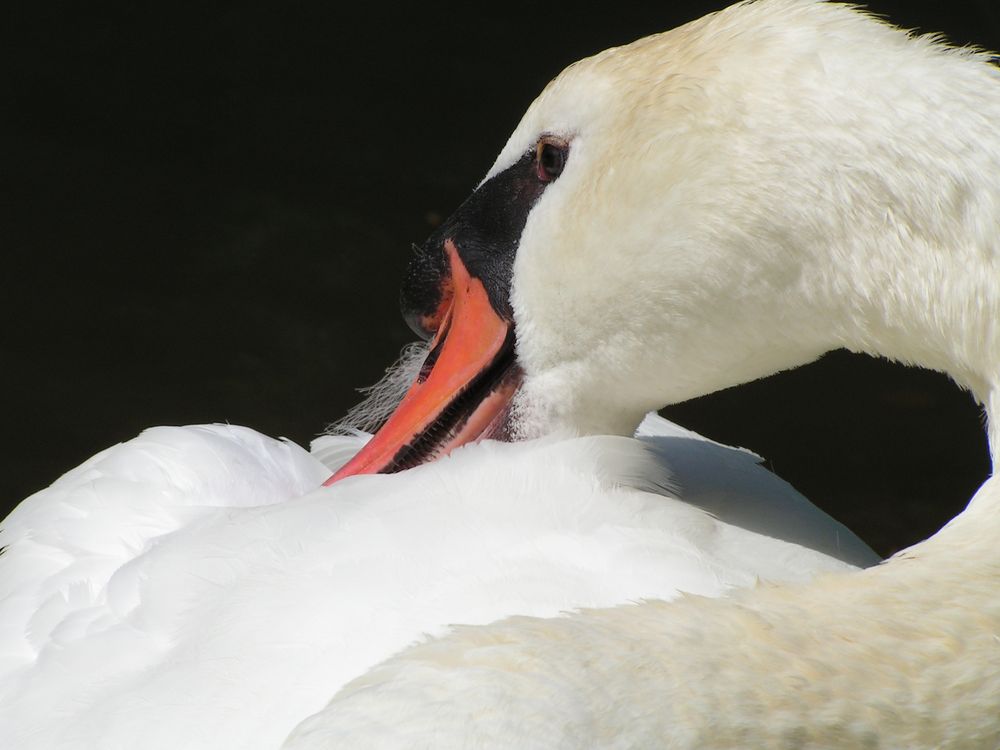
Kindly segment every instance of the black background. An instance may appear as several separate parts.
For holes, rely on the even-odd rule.
[[[522,9],[427,3],[404,10],[314,1],[188,9],[167,2],[154,9],[118,4],[46,4],[10,18],[1,130],[3,158],[0,382],[5,420],[0,512],[96,451],[154,424],[230,421],[305,443],[357,399],[354,388],[375,381],[411,336],[398,315],[396,292],[412,241],[421,241],[482,177],[523,111],[547,80],[576,58],[682,23],[724,4],[702,2],[615,3],[591,11],[548,4]],[[769,465],[885,554],[928,535],[959,510],[989,470],[980,410],[944,377],[838,352],[807,368],[668,409],[665,414],[716,439],[750,447],[770,458]],[[992,0],[877,1],[870,8],[905,26],[944,32],[954,41],[1000,49],[1000,10]]]

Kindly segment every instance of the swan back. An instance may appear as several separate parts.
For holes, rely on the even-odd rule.
[[[0,566],[0,735],[18,748],[132,747],[140,737],[145,748],[276,747],[299,721],[320,709],[341,686],[394,653],[428,636],[446,634],[452,624],[485,624],[514,613],[551,617],[582,606],[609,606],[651,597],[675,598],[681,590],[713,596],[763,580],[797,581],[878,561],[863,543],[763,468],[753,454],[711,443],[651,416],[643,438],[597,437],[469,446],[444,459],[401,474],[360,477],[315,491],[325,475],[364,441],[358,437],[325,438],[318,453],[335,465],[326,466],[296,446],[231,426],[156,428],[104,452],[23,503],[3,525]],[[692,495],[690,504],[676,497],[678,488]]]

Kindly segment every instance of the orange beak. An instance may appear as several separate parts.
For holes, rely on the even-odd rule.
[[[513,357],[513,324],[495,313],[482,282],[469,274],[452,240],[443,243],[450,270],[450,294],[446,294],[434,317],[439,319],[436,333],[421,371],[396,410],[384,425],[360,452],[323,484],[329,485],[343,478],[358,474],[396,472],[437,458],[464,444],[500,434],[504,429],[509,405],[520,383],[520,374]]]

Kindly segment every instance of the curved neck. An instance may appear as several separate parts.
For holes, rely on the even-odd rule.
[[[803,106],[796,127],[783,132],[782,150],[803,157],[789,160],[767,175],[769,187],[782,189],[790,199],[764,217],[781,229],[772,239],[802,260],[801,275],[787,282],[797,302],[815,313],[802,324],[804,340],[825,329],[829,344],[947,373],[985,408],[994,466],[1000,451],[1000,170],[1000,71],[981,57],[938,48],[922,51],[921,64],[858,69],[856,60],[826,60],[823,81],[839,76],[849,83],[832,93],[832,87],[816,88],[804,71],[797,106]],[[778,112],[768,128],[777,129],[789,112]]]
[[[853,244],[829,245],[827,251],[842,254],[838,267],[848,271],[828,281],[819,294],[826,299],[821,307],[829,311],[835,346],[945,373],[983,406],[992,466],[996,467],[1000,458],[1000,257],[1000,210],[994,197],[1000,194],[1000,162],[995,176],[961,188],[987,196],[974,211],[968,206],[947,216],[921,208],[919,200],[901,197],[893,212],[872,213],[856,220],[861,230]],[[974,497],[962,517],[1000,523],[1000,494],[984,487]],[[958,188],[953,185],[940,188],[937,201],[948,200]],[[986,235],[981,229],[993,223],[994,235]],[[881,233],[873,224],[881,221]]]
[[[1000,318],[1000,265],[992,258],[969,258],[970,253],[952,252],[950,248],[921,248],[922,252],[913,252],[912,243],[907,254],[901,246],[895,264],[838,280],[830,289],[835,346],[946,373],[984,408],[992,462],[996,466],[1000,449]],[[883,255],[874,253],[866,257],[876,265]]]

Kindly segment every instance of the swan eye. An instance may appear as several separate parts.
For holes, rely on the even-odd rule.
[[[552,182],[562,173],[568,153],[568,148],[565,142],[552,138],[542,138],[536,146],[536,168],[538,179],[543,182]]]

